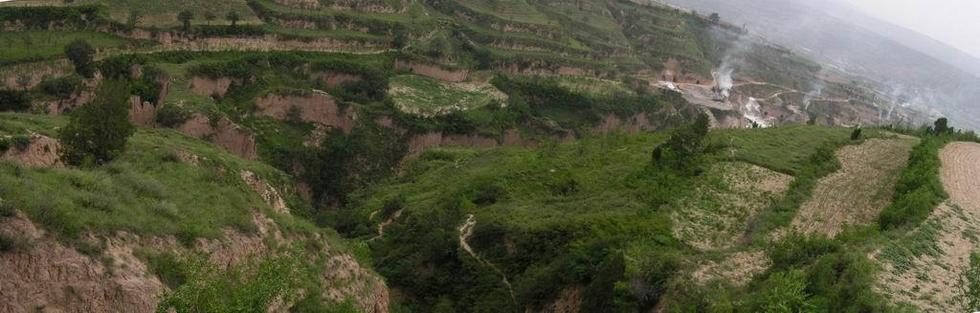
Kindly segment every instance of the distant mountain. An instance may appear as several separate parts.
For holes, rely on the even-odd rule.
[[[974,105],[980,98],[980,60],[924,35],[872,17],[849,5],[834,0],[814,3],[798,0],[654,0],[707,14],[718,13],[726,20],[747,27],[750,33],[760,35],[830,65],[886,84],[896,96],[905,96],[913,104],[934,109],[937,114],[948,116],[957,124],[980,130],[980,109]]]

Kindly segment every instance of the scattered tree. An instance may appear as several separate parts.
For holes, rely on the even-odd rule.
[[[862,136],[862,129],[860,128],[855,128],[852,132],[850,138],[852,141],[857,140],[859,140]]]
[[[124,81],[110,80],[102,83],[96,93],[95,99],[91,102],[76,109],[71,116],[68,123],[59,133],[59,140],[63,147],[62,159],[68,164],[89,166],[103,164],[114,159],[123,153],[128,139],[134,132],[134,127],[129,120],[129,110],[127,103],[129,92],[129,87]]]
[[[232,26],[236,26],[238,21],[240,20],[240,17],[237,12],[233,11],[232,11],[227,14],[226,19],[230,21]]]
[[[91,78],[94,76],[95,68],[93,60],[95,53],[95,49],[87,42],[83,40],[77,40],[66,46],[65,51],[67,58],[74,64],[75,70],[79,75],[87,78]]]
[[[182,23],[182,27],[184,32],[189,32],[191,27],[191,22],[194,16],[192,12],[188,10],[183,10],[185,11],[181,11],[178,15],[178,20]]]
[[[207,25],[210,25],[211,22],[216,19],[216,15],[212,12],[210,11],[208,11],[204,13],[204,18],[207,22]]]
[[[709,20],[713,23],[716,24],[720,23],[720,15],[717,13],[713,13],[709,16]]]

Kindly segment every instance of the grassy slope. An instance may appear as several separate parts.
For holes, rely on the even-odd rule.
[[[116,49],[125,48],[131,41],[126,39],[107,34],[94,32],[67,32],[45,31],[28,31],[24,32],[0,32],[0,43],[4,48],[0,50],[0,64],[18,62],[42,60],[63,55],[65,46],[73,41],[83,39],[90,43],[95,49]]]
[[[601,243],[602,249],[622,251],[626,260],[625,271],[627,278],[656,267],[651,260],[670,260],[674,252],[697,259],[699,253],[678,244],[671,231],[670,214],[682,206],[718,205],[713,197],[687,197],[694,186],[730,190],[720,178],[728,168],[740,168],[746,165],[712,167],[711,173],[687,183],[656,183],[671,181],[645,175],[651,149],[666,138],[662,133],[587,138],[570,144],[550,145],[534,149],[503,148],[479,151],[467,150],[439,150],[428,152],[409,165],[401,177],[359,193],[355,215],[364,221],[375,224],[379,219],[367,220],[369,214],[391,204],[394,199],[403,199],[404,214],[385,231],[385,239],[374,245],[377,268],[390,279],[394,287],[414,289],[413,280],[424,278],[403,273],[405,264],[442,267],[435,272],[456,267],[455,262],[462,262],[461,280],[479,280],[487,275],[486,269],[464,267],[469,256],[459,255],[442,263],[427,263],[433,260],[405,250],[425,251],[438,245],[438,234],[452,235],[468,214],[474,214],[477,224],[471,246],[508,275],[520,302],[547,301],[555,287],[548,283],[589,284],[592,267],[578,269],[586,272],[563,277],[550,276],[548,270],[585,254],[595,257],[602,254],[588,247]],[[713,133],[713,141],[736,144],[736,160],[744,160],[776,171],[791,172],[804,166],[808,156],[816,151],[814,142],[832,142],[847,138],[847,130],[803,126],[764,130],[726,130]],[[500,288],[476,284],[469,290],[456,291],[453,295],[465,298],[467,293],[489,288],[491,294]],[[773,195],[761,193],[750,197],[761,197],[759,209],[771,202]],[[666,199],[667,205],[658,209],[649,203],[654,198]],[[414,232],[432,232],[435,237],[409,238]],[[729,152],[715,153],[715,160],[729,160]],[[417,299],[415,305],[425,309],[427,300]],[[425,278],[440,281],[437,273]],[[425,292],[417,291],[412,295],[419,296]],[[422,223],[427,216],[432,221]],[[438,282],[428,288],[438,288]]]
[[[96,169],[28,169],[7,163],[0,165],[0,198],[4,199],[4,204],[22,210],[33,220],[64,239],[71,240],[86,232],[107,235],[123,230],[142,235],[156,236],[173,235],[185,241],[198,237],[217,237],[225,226],[247,231],[254,230],[250,212],[257,210],[281,218],[287,218],[271,214],[268,205],[239,178],[240,170],[249,170],[275,185],[281,186],[290,179],[280,172],[264,164],[243,160],[204,142],[184,136],[172,130],[158,129],[139,129],[131,139],[127,152],[119,159]],[[52,136],[56,135],[54,129],[62,125],[64,120],[38,116],[17,114],[0,114],[0,133],[9,135],[36,132]],[[201,165],[197,166],[183,162],[175,155],[179,151],[185,151],[201,157]],[[301,225],[304,223],[287,223],[291,225]]]

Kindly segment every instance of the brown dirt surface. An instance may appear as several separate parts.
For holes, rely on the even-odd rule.
[[[745,232],[749,219],[760,210],[773,203],[787,191],[793,177],[757,166],[739,162],[737,163],[721,163],[710,168],[705,174],[702,182],[691,196],[680,201],[679,208],[672,216],[675,236],[691,246],[703,251],[727,249],[737,243],[733,239]]]
[[[958,142],[947,145],[940,153],[942,182],[950,198],[934,210],[925,222],[901,238],[887,244],[881,249],[872,253],[872,257],[880,262],[883,269],[879,275],[877,287],[897,301],[911,303],[924,312],[968,312],[964,292],[963,275],[970,266],[969,257],[980,245],[977,235],[980,231],[980,182],[977,178],[980,173],[980,144]]]
[[[842,166],[838,171],[820,180],[810,200],[803,204],[792,224],[794,229],[802,233],[812,234],[816,233],[834,236],[841,232],[846,225],[860,225],[872,222],[891,201],[895,185],[907,163],[911,148],[918,143],[918,139],[909,138],[897,139],[870,139],[859,145],[849,145],[838,150],[836,154]]]
[[[710,283],[716,280],[723,280],[728,282],[735,286],[743,286],[749,282],[755,275],[764,272],[772,263],[763,251],[747,251],[734,253],[730,255],[726,255],[724,259],[720,261],[709,261],[702,263],[698,269],[692,275],[695,281],[702,285]]]

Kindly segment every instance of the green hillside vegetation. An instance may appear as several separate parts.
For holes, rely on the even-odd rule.
[[[0,43],[5,47],[0,53],[0,65],[23,62],[39,61],[62,56],[66,45],[77,40],[86,40],[94,47],[101,50],[120,50],[134,46],[135,42],[115,36],[96,32],[64,32],[42,31],[28,31],[26,32],[0,32]]]
[[[30,169],[6,163],[2,167],[0,197],[6,207],[19,209],[48,230],[69,241],[87,232],[109,235],[122,231],[151,236],[173,235],[189,245],[197,237],[213,238],[220,235],[222,227],[230,227],[248,232],[254,230],[249,211],[256,209],[273,216],[268,206],[238,177],[242,170],[252,171],[271,183],[284,184],[289,181],[288,176],[264,164],[242,160],[211,145],[167,129],[139,129],[129,141],[127,151],[117,160],[98,168]],[[64,120],[31,115],[0,114],[0,135],[14,136],[35,132],[54,137],[54,128],[64,126]],[[177,153],[189,153],[200,158],[200,166],[181,161]],[[301,212],[306,206],[297,198],[292,198],[295,209]],[[304,225],[300,222],[287,224]]]

